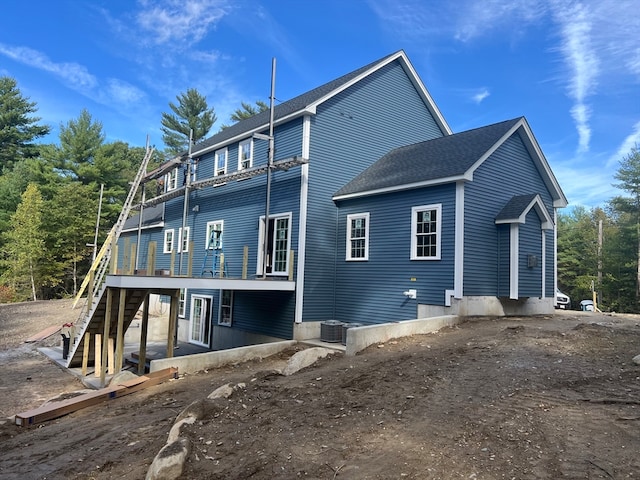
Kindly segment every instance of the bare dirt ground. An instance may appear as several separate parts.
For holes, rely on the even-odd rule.
[[[228,398],[208,402],[203,420],[181,428],[193,446],[181,478],[188,479],[477,479],[640,478],[640,367],[630,360],[640,353],[640,317],[569,312],[547,317],[471,318],[459,326],[428,335],[416,336],[373,346],[354,358],[336,354],[287,378],[271,371],[284,357],[226,367],[183,377],[31,428],[18,427],[8,421],[0,426],[0,477],[4,479],[141,479],[165,441],[177,414],[194,401],[202,399],[219,386],[229,382],[247,384]],[[44,398],[81,387],[75,379],[19,341],[51,323],[60,311],[56,302],[23,305],[19,308],[0,306],[2,415],[7,416],[34,406]]]

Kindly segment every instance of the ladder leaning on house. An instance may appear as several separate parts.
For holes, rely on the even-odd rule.
[[[211,274],[211,277],[215,277],[217,273],[220,278],[225,276],[224,254],[222,240],[222,231],[215,228],[212,228],[211,232],[205,253],[200,275],[202,278],[206,273]],[[206,270],[207,263],[209,255],[212,256],[211,261],[212,263],[211,270]]]
[[[86,301],[81,311],[77,322],[80,329],[76,328],[76,339],[80,338],[86,328],[86,324],[90,321],[95,305],[102,295],[104,288],[104,279],[108,269],[113,251],[113,248],[116,244],[127,220],[134,202],[138,188],[142,180],[146,173],[148,164],[154,152],[153,148],[147,147],[146,152],[139,169],[134,179],[117,221],[112,228],[98,254],[82,284],[80,289],[74,301],[72,308],[76,307],[84,292],[88,288]]]

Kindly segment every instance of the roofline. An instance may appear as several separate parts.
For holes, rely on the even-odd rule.
[[[466,175],[459,175],[424,181],[390,187],[382,188],[331,197],[333,201],[339,201],[375,195],[398,192],[401,191],[439,185],[453,183],[460,181],[468,181],[472,179]]]
[[[165,224],[163,220],[159,222],[143,226],[139,228],[140,227],[136,227],[125,229],[123,229],[121,233],[126,233],[131,232],[138,231],[138,229],[143,230],[158,228],[162,228]]]
[[[532,208],[535,208],[538,215],[544,218],[541,228],[545,230],[553,229],[553,222],[539,194],[536,194],[534,198],[530,202],[520,215],[516,217],[500,220],[495,220],[495,224],[512,224],[517,223],[522,224],[526,224],[526,216]]]
[[[521,117],[514,125],[465,172],[465,176],[472,180],[474,171],[491,155],[510,137],[519,130],[523,133],[522,140],[537,166],[542,168],[544,175],[543,181],[552,194],[553,204],[554,208],[563,208],[568,205],[568,201],[562,190],[549,165],[527,122],[525,117]]]
[[[345,83],[309,105],[308,108],[314,115],[319,105],[350,87],[378,70],[394,61],[399,60],[404,69],[408,72],[414,87],[416,87],[443,134],[447,135],[451,135],[452,131],[426,88],[403,50],[390,55],[350,81]]]

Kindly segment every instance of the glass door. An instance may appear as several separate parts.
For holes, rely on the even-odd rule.
[[[213,302],[212,297],[196,295],[193,295],[191,301],[190,330],[190,343],[201,345],[207,347],[210,345],[210,336],[212,303]]]

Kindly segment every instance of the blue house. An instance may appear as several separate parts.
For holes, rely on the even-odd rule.
[[[119,239],[116,274],[107,277],[107,285],[128,296],[141,291],[131,307],[153,293],[166,294],[172,299],[176,339],[215,349],[317,335],[319,324],[328,320],[374,324],[447,314],[463,315],[549,313],[554,308],[556,277],[556,211],[568,203],[524,117],[454,134],[402,50],[281,104],[266,111],[228,127],[145,177],[144,182],[158,184],[157,196],[143,200],[141,214],[129,219]]]

